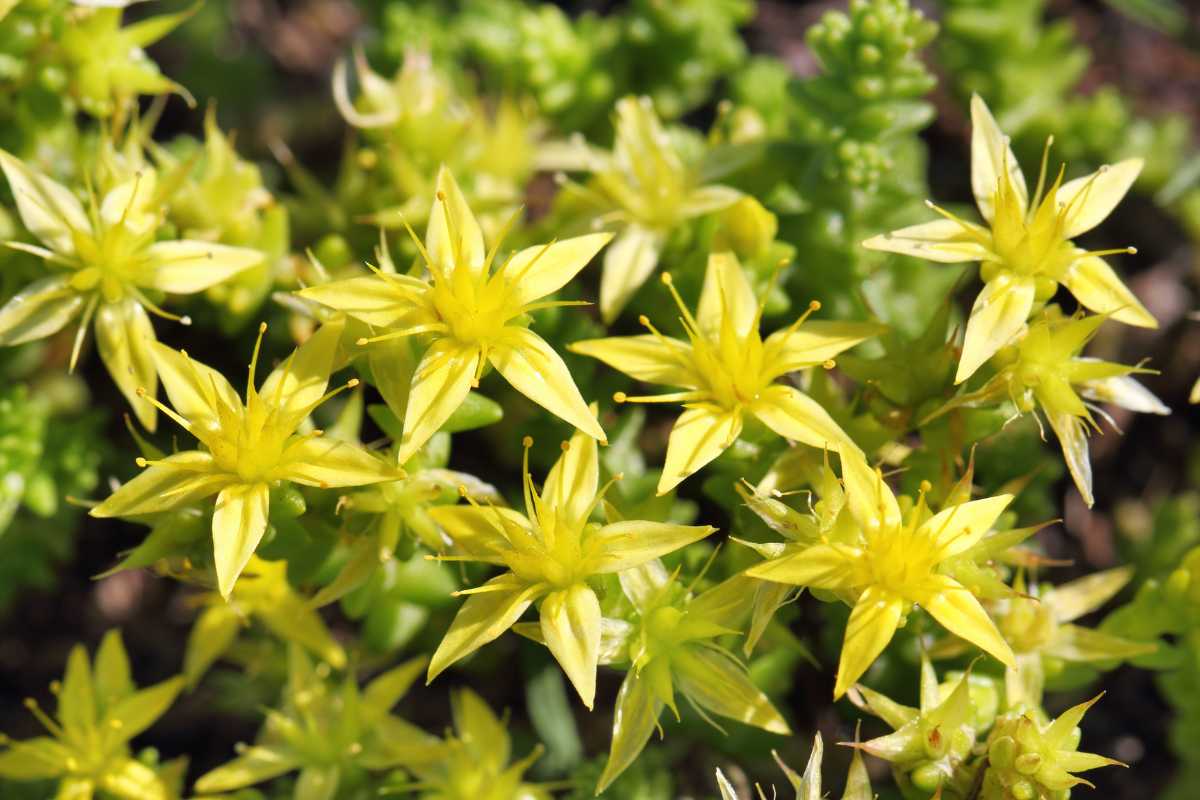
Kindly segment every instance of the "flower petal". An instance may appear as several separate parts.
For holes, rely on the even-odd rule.
[[[598,598],[592,589],[580,582],[564,590],[552,592],[543,599],[539,610],[541,630],[545,643],[576,689],[585,706],[591,711],[594,703],[601,631],[601,612]]]
[[[369,325],[381,328],[390,327],[421,308],[420,299],[429,288],[424,282],[404,276],[394,275],[383,276],[373,275],[353,278],[307,287],[297,292],[300,296],[345,313]]]
[[[713,460],[732,444],[742,431],[742,420],[739,412],[726,411],[715,406],[698,406],[686,409],[676,421],[669,437],[665,461],[657,488],[657,494],[661,496],[670,491],[686,478]]]
[[[184,677],[178,676],[137,692],[119,700],[109,708],[101,724],[112,730],[116,730],[121,740],[128,741],[147,729],[168,710],[185,686]]]
[[[1073,621],[1101,607],[1123,589],[1133,577],[1133,567],[1125,566],[1094,573],[1058,586],[1043,600],[1053,611],[1055,620],[1061,623]]]
[[[204,794],[235,791],[242,788],[266,781],[297,769],[301,765],[296,757],[283,750],[256,745],[246,748],[237,758],[201,776],[195,784],[195,791]]]
[[[134,516],[169,510],[218,492],[230,483],[231,477],[217,471],[211,455],[200,451],[183,451],[156,462],[134,478],[124,484],[105,500],[89,512],[94,517]]]
[[[1086,505],[1090,508],[1095,503],[1092,488],[1092,476],[1086,427],[1082,419],[1067,413],[1056,412],[1045,409],[1047,419],[1059,440],[1067,467]]]
[[[252,484],[236,484],[223,489],[218,496],[214,510],[212,526],[214,544],[214,565],[221,595],[228,599],[237,579],[253,554],[266,530],[269,498],[269,487],[264,483]]]
[[[484,586],[492,590],[469,595],[460,609],[431,659],[428,669],[427,682],[431,682],[445,669],[501,635],[513,625],[544,589],[542,585],[529,585],[519,580],[511,573],[505,573],[489,580]]]
[[[855,520],[863,530],[878,528],[886,530],[893,529],[901,524],[901,515],[897,500],[878,469],[872,469],[859,451],[840,448],[839,452],[842,469],[842,479],[845,486],[847,503]]]
[[[192,359],[185,353],[155,342],[151,350],[158,375],[174,409],[197,429],[216,430],[222,419],[241,411],[242,407],[241,399],[237,392],[217,370]]]
[[[692,701],[709,712],[781,735],[791,734],[789,726],[767,696],[751,682],[744,666],[728,653],[713,649],[684,646],[672,656],[671,663],[678,688]]]
[[[664,241],[664,234],[635,224],[629,224],[617,236],[605,253],[600,288],[600,308],[603,321],[608,325],[613,322],[634,294],[645,282],[656,268]]]
[[[758,302],[751,284],[737,258],[731,251],[709,254],[704,281],[695,319],[704,334],[716,338],[725,322],[731,323],[738,336],[744,337],[757,320]]]
[[[311,411],[324,395],[332,371],[344,328],[345,319],[336,319],[325,323],[301,345],[278,367],[269,374],[258,393],[262,400],[277,408],[285,417],[290,417],[293,425],[298,425]]]
[[[1028,192],[1024,176],[1010,146],[1009,139],[1000,129],[984,101],[976,93],[971,100],[972,137],[971,150],[971,178],[973,193],[980,211],[984,218],[991,222],[994,215],[994,200],[1001,178],[1007,173],[1009,185],[1020,205],[1020,212],[1023,216],[1028,206]]]
[[[183,673],[189,687],[195,687],[208,670],[233,644],[241,630],[244,623],[243,618],[233,606],[226,604],[217,604],[207,608],[196,618],[189,632],[183,660]]]
[[[975,301],[967,324],[962,351],[955,379],[956,384],[961,383],[970,377],[1002,347],[1011,342],[1024,328],[1034,302],[1035,282],[1027,278],[1005,279],[1001,278],[987,283]]]
[[[594,358],[640,381],[694,389],[702,383],[692,368],[690,345],[677,339],[648,334],[633,336],[616,337],[578,341],[567,346],[569,351]]]
[[[72,751],[51,737],[37,737],[32,739],[11,742],[8,749],[0,754],[0,777],[16,781],[28,781],[50,779],[66,774],[68,760],[73,760]]]
[[[783,384],[773,384],[760,393],[758,398],[749,407],[749,411],[776,433],[785,438],[822,449],[831,449],[843,446],[856,447],[848,436],[821,405],[794,387]]]
[[[1016,667],[1015,657],[1010,647],[974,595],[962,584],[947,575],[934,575],[929,577],[923,589],[920,605],[944,627],[950,632],[987,652],[1009,667]]]
[[[1000,515],[1013,499],[1013,495],[1004,494],[960,504],[941,510],[922,525],[923,531],[932,539],[942,559],[949,558],[969,550],[990,530]]]
[[[599,544],[601,554],[597,557],[594,568],[595,573],[606,573],[619,572],[656,559],[702,539],[718,530],[708,525],[692,526],[637,520],[624,520],[606,525],[591,534]]]
[[[1113,269],[1103,258],[1096,256],[1084,256],[1074,260],[1060,280],[1083,306],[1100,314],[1109,314],[1115,320],[1138,327],[1157,328],[1159,323],[1121,280]]]
[[[693,190],[688,194],[680,208],[680,213],[685,219],[700,216],[722,210],[734,204],[744,197],[743,193],[735,188],[718,184],[710,184]]]
[[[771,334],[764,342],[764,363],[769,366],[771,375],[776,377],[789,372],[819,365],[864,341],[886,331],[886,326],[866,322],[820,321],[804,322],[800,327],[784,329]]]
[[[503,272],[498,272],[494,280],[510,283],[514,301],[523,305],[556,292],[574,278],[613,237],[612,233],[596,233],[526,248],[513,255],[503,268]]]
[[[476,274],[482,270],[486,254],[482,231],[453,175],[447,167],[442,166],[436,178],[436,198],[431,209],[426,236],[426,248],[435,268],[447,274],[460,264]]]
[[[146,249],[143,265],[149,279],[142,285],[169,293],[189,294],[205,290],[263,262],[264,254],[258,250],[193,240],[155,242]]]
[[[867,249],[894,253],[944,263],[958,263],[968,261],[982,261],[992,256],[991,252],[985,243],[990,240],[990,232],[981,226],[949,219],[939,219],[875,236],[861,243]]]
[[[401,473],[363,447],[325,437],[298,438],[285,448],[280,465],[273,473],[275,479],[295,482],[304,485],[325,488],[329,487],[356,486],[397,479]]]
[[[35,281],[19,291],[8,300],[0,310],[0,346],[11,346],[47,337],[61,330],[79,314],[85,303],[85,296],[70,287],[68,275],[56,275]]]
[[[1110,215],[1132,186],[1142,169],[1144,162],[1139,158],[1130,158],[1112,165],[1103,165],[1094,173],[1070,181],[1062,185],[1056,193],[1056,202],[1060,213],[1069,208],[1062,235],[1066,239],[1072,239],[1094,228]]]
[[[398,463],[403,464],[433,436],[461,404],[469,392],[475,377],[480,356],[477,347],[465,347],[450,339],[444,338],[432,342],[414,373],[405,416],[403,437],[397,455]]]
[[[848,621],[840,657],[833,699],[839,699],[862,676],[891,640],[897,628],[906,603],[901,599],[873,586],[863,591],[853,609]]]
[[[531,400],[593,438],[606,443],[606,437],[596,417],[582,397],[566,365],[561,358],[540,336],[525,328],[510,327],[505,329],[503,339],[488,352],[488,359],[512,386]]]
[[[1172,412],[1160,399],[1135,379],[1127,375],[1117,375],[1088,381],[1079,387],[1080,393],[1089,400],[1110,403],[1135,412],[1167,415]]]
[[[525,531],[530,531],[529,521],[517,511],[496,506],[485,507],[469,506],[447,506],[433,506],[428,509],[430,516],[452,540],[455,550],[469,556],[474,560],[497,564],[505,564],[503,554],[511,549],[501,526],[514,526]]]
[[[57,253],[70,255],[75,252],[73,231],[91,233],[92,227],[81,203],[68,189],[4,151],[0,150],[0,166],[8,181],[23,224],[31,233]]]
[[[746,570],[746,575],[763,580],[786,584],[826,589],[846,589],[854,565],[854,559],[859,553],[858,549],[839,548],[824,544],[819,544],[756,565]]]
[[[543,503],[556,510],[558,514],[573,522],[582,523],[592,504],[598,488],[599,474],[599,460],[596,440],[577,430],[569,442],[565,443],[564,450],[547,475],[541,494]]]
[[[646,681],[642,679],[636,669],[630,669],[626,675],[616,700],[612,739],[609,756],[596,788],[596,794],[599,795],[628,768],[642,751],[657,726],[663,707],[663,702],[653,696]]]
[[[156,339],[153,327],[143,307],[133,298],[127,297],[115,303],[102,303],[95,316],[94,327],[98,352],[113,380],[127,400],[143,426],[152,431],[156,429],[157,409],[138,393],[138,388],[143,389],[149,398],[157,393],[157,373],[153,351]]]

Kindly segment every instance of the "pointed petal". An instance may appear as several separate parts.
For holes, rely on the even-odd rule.
[[[307,287],[297,292],[299,296],[343,312],[371,326],[386,328],[396,324],[421,309],[420,300],[428,288],[424,282],[404,276],[390,275],[386,278],[376,275],[358,277]]]
[[[136,691],[132,680],[130,663],[121,636],[119,629],[111,629],[105,635],[95,657],[95,682],[98,694],[101,698],[112,698],[123,697]]]
[[[901,525],[901,515],[897,500],[878,469],[872,469],[861,454],[855,450],[839,449],[843,481],[850,511],[861,528],[867,530],[875,528],[891,529]]]
[[[617,572],[654,560],[704,538],[718,529],[710,526],[690,526],[638,520],[625,520],[606,525],[591,534],[599,544],[601,554],[596,558],[594,571],[599,574]]]
[[[759,579],[799,586],[805,586],[824,589],[841,589],[847,587],[847,581],[853,569],[855,558],[861,553],[856,549],[839,548],[824,544],[819,544],[751,567],[745,573]]]
[[[1032,279],[1019,278],[1010,280],[998,279],[987,283],[975,301],[967,325],[962,352],[955,379],[956,384],[961,383],[970,377],[1002,347],[1011,342],[1024,328],[1034,302],[1035,284]]]
[[[309,486],[323,487],[358,486],[383,481],[397,479],[401,473],[374,454],[360,446],[323,437],[298,438],[287,446],[283,454],[280,466],[272,473],[276,479],[290,481]]]
[[[596,795],[601,794],[641,753],[656,727],[664,704],[652,695],[647,684],[634,669],[629,669],[622,684],[616,701],[612,740],[609,756],[596,788]]]
[[[543,503],[552,508],[557,509],[559,514],[574,522],[581,522],[591,506],[598,489],[599,473],[598,447],[595,439],[577,430],[547,475],[541,494]]]
[[[670,435],[662,473],[657,488],[658,495],[666,494],[686,478],[713,460],[732,444],[742,432],[741,413],[725,411],[714,406],[688,408],[676,421]]]
[[[1007,666],[1016,667],[1015,657],[1010,647],[973,594],[959,582],[945,575],[935,575],[930,577],[923,591],[924,595],[919,604],[950,632],[972,643],[992,655]]]
[[[612,233],[595,233],[523,249],[512,256],[497,279],[509,283],[512,287],[515,302],[527,304],[558,291],[576,276],[613,237]]]
[[[940,511],[922,525],[924,531],[934,542],[943,559],[963,553],[972,547],[991,529],[1000,515],[1013,499],[1012,495],[1005,494],[979,500],[966,502]]]
[[[1043,740],[1048,748],[1055,749],[1060,747],[1071,737],[1074,730],[1080,723],[1083,717],[1090,708],[1104,696],[1100,694],[1091,699],[1067,709],[1051,723],[1043,733]]]
[[[470,595],[460,609],[433,656],[428,668],[428,682],[432,680],[448,667],[501,635],[511,627],[544,589],[538,585],[530,586],[520,581],[511,573],[505,573],[488,581],[485,586],[501,587],[494,590]]]
[[[853,753],[842,800],[874,800],[875,795],[871,788],[869,776],[860,751],[856,748]]]
[[[1127,375],[1116,375],[1087,381],[1080,388],[1080,394],[1092,401],[1110,403],[1135,412],[1167,415],[1172,412],[1161,400],[1135,379]]]
[[[84,306],[86,297],[72,288],[67,275],[56,275],[35,281],[17,292],[0,309],[0,346],[11,346],[47,337],[59,331],[79,315]]]
[[[97,721],[97,702],[91,668],[86,650],[80,645],[75,645],[70,651],[64,676],[57,698],[57,717],[65,730],[72,731],[94,728]]]
[[[293,800],[333,800],[336,794],[340,776],[338,766],[305,766],[301,770],[293,792]]]
[[[462,346],[450,339],[438,339],[430,345],[414,374],[404,421],[404,436],[398,452],[398,463],[404,463],[431,438],[461,404],[469,392],[477,370],[479,355],[477,348]]]
[[[173,408],[182,416],[201,430],[216,430],[223,416],[227,416],[232,412],[239,412],[242,407],[241,398],[225,377],[216,370],[193,359],[181,352],[154,341],[151,350],[157,372]]]
[[[905,604],[903,600],[872,586],[863,591],[852,611],[848,621],[837,674],[833,698],[838,699],[862,676],[891,640],[898,626]]]
[[[103,723],[118,731],[121,740],[128,741],[147,729],[168,710],[184,687],[184,678],[179,676],[139,691],[121,700],[109,708]]]
[[[1136,327],[1157,328],[1159,323],[1122,281],[1109,264],[1100,256],[1084,256],[1073,261],[1060,280],[1083,306],[1100,314],[1110,314],[1113,319]]]
[[[777,434],[785,438],[821,449],[832,449],[847,446],[856,447],[848,436],[821,405],[795,387],[783,384],[773,384],[761,393],[748,410]]]
[[[652,560],[618,573],[618,578],[622,591],[636,609],[643,613],[654,604],[671,580],[670,575],[660,560]]]
[[[68,760],[73,758],[72,751],[51,737],[37,737],[32,739],[11,742],[8,749],[0,753],[0,777],[16,781],[28,781],[48,779],[58,777],[66,773]]]
[[[102,303],[95,315],[94,327],[98,352],[113,380],[127,400],[143,426],[153,432],[156,426],[157,409],[145,399],[138,396],[138,388],[143,389],[150,398],[156,395],[158,381],[153,349],[156,339],[153,327],[144,309],[136,300],[128,297],[116,303]]]
[[[1094,573],[1055,587],[1051,595],[1044,600],[1053,610],[1055,619],[1059,622],[1071,622],[1099,608],[1119,593],[1132,579],[1134,572],[1132,567],[1125,566]]]
[[[818,320],[804,323],[798,328],[781,330],[769,335],[764,344],[764,361],[776,375],[819,365],[864,341],[885,332],[887,327],[873,323]]]
[[[719,768],[714,772],[722,800],[740,800],[735,790]]]
[[[4,151],[0,151],[0,166],[8,181],[23,224],[32,234],[56,252],[62,254],[74,254],[74,238],[71,231],[91,232],[91,224],[81,203],[68,189]]]
[[[124,484],[104,501],[90,511],[92,517],[135,516],[169,510],[217,493],[231,482],[231,476],[217,472],[211,455],[200,451],[184,451],[172,455],[150,466],[137,476]]]
[[[603,321],[608,325],[613,322],[634,294],[645,282],[654,271],[657,266],[664,239],[663,234],[631,223],[621,231],[605,252],[600,289],[600,308]]]
[[[1065,222],[1063,238],[1072,239],[1094,228],[1110,215],[1132,186],[1143,168],[1143,161],[1139,158],[1132,158],[1110,165],[1103,165],[1095,173],[1072,180],[1062,185],[1056,193],[1056,202],[1060,211],[1070,208],[1070,213]]]
[[[376,677],[364,687],[362,697],[362,708],[364,713],[372,718],[377,718],[388,713],[404,696],[426,667],[426,657],[422,655],[414,658]]]
[[[704,709],[715,714],[782,735],[791,734],[789,726],[767,696],[752,683],[744,666],[728,653],[705,647],[684,646],[672,658],[672,667],[677,687],[691,700]]]
[[[978,95],[973,95],[971,101],[972,136],[971,149],[971,178],[973,193],[981,213],[990,223],[993,218],[994,212],[993,202],[1001,179],[1007,171],[1007,179],[1020,204],[1020,210],[1023,216],[1028,206],[1028,192],[1024,177],[1009,143],[1009,138],[1001,131],[986,104]]]
[[[511,549],[500,525],[510,525],[530,532],[530,522],[516,510],[492,506],[487,508],[460,505],[456,506],[435,506],[429,509],[430,516],[452,540],[456,551],[468,555],[473,559],[495,564],[504,564],[503,555]]]
[[[447,274],[453,271],[456,265],[461,264],[477,274],[482,270],[486,254],[482,231],[459,186],[449,169],[442,165],[436,180],[437,196],[430,211],[429,222],[426,234],[426,249],[436,268]]]
[[[241,631],[243,622],[241,616],[229,604],[217,604],[209,607],[203,611],[192,625],[184,651],[183,672],[188,685],[194,687],[209,669],[232,645]]]
[[[148,281],[142,285],[169,293],[189,294],[205,290],[263,262],[265,256],[258,250],[193,240],[153,242],[145,251],[143,266],[148,276]]]
[[[576,689],[585,706],[591,711],[594,703],[601,631],[601,612],[598,597],[586,584],[576,584],[567,589],[550,593],[543,600],[539,611],[541,630],[545,643]]]
[[[608,441],[596,417],[582,397],[566,365],[558,354],[539,336],[528,329],[511,327],[505,330],[504,338],[488,352],[489,360],[510,384],[525,396],[586,434],[602,442]]]
[[[720,332],[723,321],[729,321],[739,336],[745,336],[756,321],[758,304],[753,288],[737,258],[732,252],[722,252],[709,255],[705,277],[696,315],[696,319],[702,332],[711,337],[716,337]]]
[[[282,750],[260,746],[251,746],[235,759],[222,766],[210,771],[199,778],[195,785],[195,791],[204,794],[235,791],[242,788],[266,781],[297,769],[300,765],[298,759]]]
[[[259,396],[267,403],[277,408],[297,425],[308,415],[325,393],[334,364],[344,327],[344,319],[336,319],[325,323],[301,345],[278,367],[270,373],[259,391]]]
[[[683,217],[688,218],[700,216],[722,210],[734,204],[744,197],[743,193],[734,188],[718,184],[712,184],[697,188],[691,192],[683,202],[680,212]]]
[[[689,345],[677,339],[646,334],[634,336],[616,337],[578,341],[567,346],[570,351],[597,359],[622,372],[640,381],[689,388],[693,388],[701,384],[694,372],[690,358],[691,349]]]
[[[1082,772],[1107,766],[1124,766],[1124,764],[1120,761],[1092,753],[1080,752],[1060,752],[1055,754],[1054,761],[1063,770],[1070,773]]]
[[[511,745],[506,723],[498,717],[481,697],[469,689],[464,688],[454,693],[451,698],[454,728],[460,740],[477,744],[480,755],[486,756],[486,760],[498,772],[511,758]]]
[[[862,246],[868,249],[905,255],[943,263],[954,263],[985,260],[993,255],[985,243],[990,240],[990,232],[981,226],[965,222],[961,223],[950,219],[939,219],[929,222],[910,226],[891,232],[875,236],[863,242]]]
[[[1046,410],[1046,416],[1060,443],[1066,465],[1083,500],[1089,508],[1095,503],[1092,488],[1092,473],[1089,455],[1088,439],[1085,425],[1081,419],[1070,414]]]
[[[237,484],[223,489],[217,499],[212,522],[214,545],[214,564],[218,580],[218,587],[223,597],[228,598],[237,579],[257,547],[266,529],[269,497],[269,487],[265,484]]]
[[[1158,645],[1154,642],[1137,641],[1066,623],[1058,628],[1053,640],[1045,646],[1044,653],[1068,661],[1082,662],[1120,660],[1131,658],[1155,652]]]

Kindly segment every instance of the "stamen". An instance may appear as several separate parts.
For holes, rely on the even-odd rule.
[[[487,253],[483,271],[485,275],[489,274],[493,263],[498,252],[499,248],[508,235],[518,219],[524,213],[524,206],[517,208],[503,224],[498,233],[490,251]],[[507,260],[496,273],[499,274],[509,262]]]
[[[428,268],[436,277],[442,277],[439,273],[435,271],[437,268],[430,257],[422,241],[417,235],[411,226],[406,217],[402,212],[397,212],[401,222]]]
[[[594,497],[579,521],[582,522],[588,520],[598,505],[600,504],[607,493],[614,485],[624,479],[624,474],[619,472],[613,475],[611,479],[603,485]]]
[[[462,241],[461,234],[458,230],[451,216],[444,192],[439,190],[436,193],[436,200],[441,203],[447,231],[451,240],[454,250],[453,254],[456,268],[463,261],[462,254]]]
[[[191,316],[183,315],[178,315],[168,312],[148,299],[138,288],[127,284],[124,288],[132,294],[137,300],[142,305],[149,311],[159,317],[188,326],[192,324]]]
[[[972,239],[979,240],[979,233],[973,228],[971,224],[949,211],[927,199],[924,204],[929,208],[945,218],[957,223]]]
[[[827,370],[831,370],[836,367],[836,363],[834,359],[828,359],[822,362],[822,367]]]
[[[145,388],[139,386],[136,390],[136,395],[140,398],[148,402],[164,414],[170,418],[190,433],[196,434],[191,422],[184,417],[149,394]]]
[[[359,337],[355,343],[358,347],[390,340],[430,332],[445,333],[448,329],[447,324],[440,323],[430,323],[413,326],[372,337]]]
[[[1076,257],[1081,258],[1091,256],[1099,257],[1108,255],[1121,254],[1135,255],[1139,252],[1136,247],[1129,246],[1129,247],[1114,248],[1089,251],[1084,251]]]
[[[1036,208],[1040,206],[1042,196],[1045,185],[1049,152],[1053,143],[1054,139],[1053,135],[1049,135],[1045,144],[1040,167],[1039,175],[1033,199],[1030,205],[1031,208]]]
[[[36,700],[31,697],[24,700],[24,705],[37,720],[56,738],[61,739],[65,738],[64,732],[61,726],[42,710]]]
[[[529,312],[548,308],[567,307],[590,306],[593,302],[581,300],[556,300],[554,301],[541,301],[529,304],[522,307],[522,312]]]
[[[690,373],[695,370],[688,355],[686,346],[663,335],[650,321],[647,316],[641,314],[638,318],[639,324],[649,330],[668,351],[678,364]]]
[[[686,403],[704,399],[709,396],[709,392],[700,390],[688,391],[646,396],[630,396],[620,391],[614,393],[613,398],[615,403]]]
[[[260,322],[257,336],[248,369],[248,374],[246,396],[248,402],[255,393],[255,381],[257,361],[259,357],[261,346],[267,327],[267,322]]]
[[[666,285],[682,315],[684,320],[685,326],[689,328],[689,332],[699,337],[700,333],[700,328],[690,311],[686,306],[674,285],[673,280],[669,272],[664,272],[661,277],[662,283]]]
[[[751,331],[757,331],[760,326],[765,307],[772,293],[777,285],[778,281],[783,269],[790,263],[790,259],[784,258],[778,261],[773,268],[767,285],[759,301],[756,311],[753,324],[751,326]]]
[[[806,309],[787,329],[789,333],[794,332],[815,312],[822,308],[821,302],[815,299],[811,301]]]
[[[715,562],[715,560],[719,553],[724,542],[720,542],[715,546],[701,569],[689,584],[686,590],[687,594],[691,594]]]
[[[532,479],[529,470],[529,453],[534,441],[531,436],[525,435],[522,440],[523,452],[522,464],[523,484],[523,494],[528,518],[536,525],[538,524]]]
[[[310,404],[304,416],[308,416],[313,410],[344,391],[358,387],[360,384],[359,378],[351,378],[345,383],[332,390],[328,391],[316,401]],[[325,432],[320,429],[314,429],[308,436],[319,436]]]

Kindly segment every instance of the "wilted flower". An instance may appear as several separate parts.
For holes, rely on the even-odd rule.
[[[175,677],[144,690],[137,690],[131,678],[129,661],[118,630],[107,632],[91,666],[85,649],[77,644],[71,652],[62,684],[53,687],[58,699],[56,719],[49,718],[31,698],[25,704],[51,735],[16,742],[0,735],[0,745],[8,746],[0,755],[0,777],[21,781],[59,779],[58,797],[86,800],[98,793],[126,800],[172,800],[176,796],[156,770],[133,758],[128,744],[168,710],[185,684],[182,677]]]
[[[902,518],[899,504],[877,469],[872,471],[857,452],[842,450],[841,461],[846,500],[854,525],[838,527],[837,536],[823,535],[818,543],[785,553],[746,571],[751,577],[836,592],[853,605],[842,650],[834,693],[836,699],[855,683],[887,645],[913,605],[919,605],[945,627],[1010,666],[1015,666],[1014,654],[971,590],[945,571],[946,562],[974,547],[986,535],[1013,497],[1005,495],[956,504],[930,516],[922,496],[906,522]]]
[[[1102,223],[1134,183],[1142,167],[1142,159],[1129,159],[1063,184],[1062,170],[1044,194],[1049,142],[1036,189],[1031,203],[1024,176],[1003,134],[980,96],[972,98],[972,186],[978,208],[988,227],[970,223],[934,206],[945,219],[913,226],[866,240],[865,247],[944,262],[981,261],[985,286],[972,308],[955,382],[959,384],[1020,333],[1037,303],[1049,300],[1062,283],[1083,306],[1135,326],[1157,328],[1157,322],[1101,257],[1112,253],[1133,252],[1133,248],[1088,252],[1069,241]]]
[[[157,391],[157,375],[152,351],[156,338],[146,310],[172,320],[182,319],[160,309],[145,292],[189,294],[205,290],[261,262],[261,252],[197,240],[155,241],[155,234],[166,210],[156,172],[146,167],[116,185],[87,211],[70,190],[1,150],[0,164],[12,190],[23,224],[43,246],[8,241],[7,246],[42,257],[53,272],[16,293],[0,310],[0,345],[9,346],[51,336],[82,315],[71,358],[73,369],[89,325],[93,320],[99,353],[115,383],[129,401],[142,424],[153,431],[156,421],[155,408],[138,394],[140,388],[151,398]]]
[[[638,380],[681,387],[683,391],[658,396],[632,397],[618,392],[617,402],[645,402],[682,403],[686,409],[676,422],[670,436],[658,493],[664,494],[729,448],[741,433],[746,414],[756,418],[780,436],[820,448],[853,445],[848,436],[818,403],[794,386],[776,381],[787,373],[829,363],[834,356],[879,332],[876,324],[848,322],[805,322],[818,303],[788,327],[763,339],[759,330],[765,299],[757,300],[747,277],[732,253],[711,254],[696,316],[684,304],[667,273],[663,278],[678,306],[689,342],[662,335],[644,315],[640,320],[651,334],[575,342],[568,349],[599,359]]]
[[[550,472],[539,495],[528,472],[528,436],[525,441],[524,494],[526,513],[493,506],[441,506],[430,509],[430,515],[446,532],[464,558],[508,567],[508,571],[462,594],[469,595],[432,658],[429,669],[430,681],[446,668],[508,630],[534,602],[538,602],[542,638],[569,677],[586,706],[593,707],[596,671],[600,656],[602,623],[599,598],[589,581],[598,576],[621,572],[672,552],[716,531],[712,526],[688,526],[641,520],[621,520],[602,525],[590,519],[608,487],[598,490],[599,465],[596,441],[577,431]]]
[[[360,771],[376,772],[439,758],[443,748],[439,739],[390,713],[418,677],[424,666],[424,657],[415,658],[376,677],[360,690],[352,674],[338,685],[327,679],[328,666],[314,666],[303,649],[293,643],[289,648],[288,675],[280,709],[267,710],[267,718],[254,745],[240,747],[238,757],[198,778],[195,786],[200,793],[230,792],[299,770],[293,797],[297,800],[336,796],[338,784]]]
[[[240,573],[256,549],[267,528],[270,486],[282,481],[321,487],[358,485],[394,479],[401,473],[361,447],[321,437],[320,430],[305,434],[296,432],[315,408],[343,388],[357,385],[356,379],[330,393],[325,393],[343,323],[324,324],[255,390],[255,370],[265,324],[261,326],[249,370],[245,404],[223,375],[180,352],[156,343],[150,350],[174,409],[159,407],[199,441],[204,449],[183,451],[155,461],[138,460],[147,469],[89,512],[95,517],[136,516],[172,509],[217,494],[212,524],[216,573],[221,595],[228,598]]]
[[[404,437],[397,456],[402,464],[424,445],[460,405],[490,363],[520,392],[594,438],[604,441],[604,432],[580,394],[562,358],[539,336],[528,329],[529,311],[576,302],[539,300],[567,284],[612,237],[608,234],[594,234],[527,248],[511,256],[493,271],[497,248],[486,254],[482,232],[451,173],[443,168],[438,179],[438,193],[422,252],[432,280],[379,272],[372,276],[337,281],[301,290],[300,295],[337,309],[385,332],[373,339],[361,339],[360,344],[422,334],[431,341],[414,373],[405,413]]]

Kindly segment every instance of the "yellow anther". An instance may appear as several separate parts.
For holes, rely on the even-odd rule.
[[[627,394],[622,391],[614,392],[613,397],[614,402],[621,404],[626,402],[627,398]]]
[[[533,443],[533,439],[530,435],[525,435],[522,440],[522,444],[524,448],[530,448]]]
[[[822,363],[823,368],[827,370],[832,370],[836,366],[836,362],[832,359],[828,359]]]

